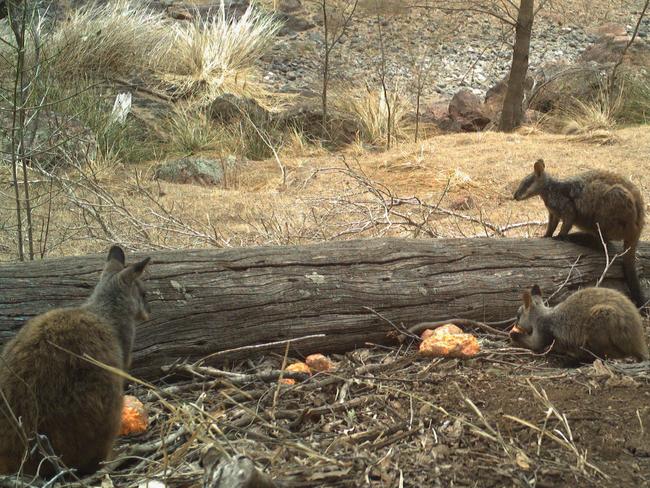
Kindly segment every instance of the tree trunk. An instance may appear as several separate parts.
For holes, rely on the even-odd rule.
[[[323,128],[326,132],[329,126],[328,123],[328,102],[327,97],[328,93],[329,73],[329,56],[331,47],[329,45],[329,30],[327,10],[327,4],[326,0],[322,0],[323,29],[324,35],[324,49],[322,75],[323,76],[321,97],[322,105],[322,122]]]
[[[534,16],[534,0],[521,0],[515,30],[515,41],[513,49],[513,55],[506,95],[504,101],[500,123],[500,131],[511,132],[522,124],[523,117],[523,102],[526,76],[527,76],[530,45]]]
[[[138,327],[132,373],[147,380],[160,376],[160,367],[181,360],[196,360],[217,351],[316,334],[326,336],[296,343],[291,355],[348,350],[369,343],[386,343],[392,327],[369,308],[397,324],[409,326],[419,322],[459,317],[496,322],[516,315],[522,290],[537,282],[547,296],[568,280],[554,302],[578,287],[595,284],[604,269],[604,257],[601,251],[550,239],[388,239],[330,242],[317,245],[155,252],[147,280],[152,319]],[[0,265],[0,344],[12,337],[26,319],[53,308],[81,304],[94,287],[105,258],[97,255]],[[604,285],[624,288],[622,266],[615,262]],[[650,266],[650,244],[642,243],[639,248],[641,265]],[[127,263],[145,255],[128,255]],[[283,353],[284,345],[274,349]]]

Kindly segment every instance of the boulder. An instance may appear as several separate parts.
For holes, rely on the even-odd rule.
[[[453,97],[449,104],[448,111],[449,117],[460,125],[462,131],[470,132],[483,130],[491,121],[490,117],[485,113],[483,105],[479,97],[466,89],[460,89]]]
[[[187,157],[175,160],[167,161],[159,165],[155,170],[154,174],[155,178],[172,183],[189,184],[196,184],[205,186],[218,185],[222,184],[224,176],[224,165],[222,161],[213,159],[194,157]]]
[[[245,98],[226,93],[215,99],[207,108],[208,115],[214,120],[225,124],[244,119],[249,119],[256,125],[265,125],[270,120],[270,113],[255,100],[251,98]]]
[[[626,29],[625,26],[613,23],[608,23],[600,26],[595,30],[599,36],[597,40],[583,51],[579,59],[583,62],[591,62],[599,64],[609,64],[617,62],[631,38]],[[646,67],[650,66],[650,44],[643,39],[642,31],[627,51],[624,60],[625,63],[633,66],[642,66]]]
[[[508,76],[506,76],[498,81],[491,87],[487,91],[485,96],[483,110],[484,114],[492,120],[498,120],[498,116],[502,110],[508,86]],[[535,83],[532,76],[527,76],[524,89],[527,96]]]
[[[343,143],[349,143],[354,141],[357,135],[362,129],[359,122],[352,117],[334,110],[328,111],[328,127],[323,127],[322,113],[322,109],[314,103],[304,103],[292,107],[276,115],[274,119],[279,129],[295,128],[300,131],[310,139],[335,141]]]

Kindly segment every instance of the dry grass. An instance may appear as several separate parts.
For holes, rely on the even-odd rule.
[[[171,34],[167,45],[159,45],[155,58],[157,62],[153,68],[157,77],[165,86],[181,96],[191,95],[207,102],[225,92],[248,96],[256,95],[260,88],[252,78],[254,64],[270,47],[280,25],[273,17],[250,5],[242,16],[237,19],[227,17],[223,0],[217,15],[208,20],[198,18],[190,23],[175,24],[170,26]]]
[[[560,116],[563,126],[563,133],[568,134],[578,134],[582,135],[591,133],[597,131],[610,131],[616,127],[617,123],[617,119],[620,113],[622,105],[622,97],[620,92],[611,94],[604,82],[601,82],[600,86],[593,100],[589,101],[574,99],[570,105],[560,111]]]
[[[362,141],[374,144],[379,144],[386,141],[388,132],[390,114],[391,137],[398,140],[404,137],[406,129],[405,125],[406,117],[410,108],[405,95],[401,89],[390,90],[386,98],[382,89],[372,89],[368,87],[357,90],[351,89],[340,89],[334,92],[332,99],[332,105],[340,112],[350,116],[358,122],[361,128],[360,137]]]
[[[550,173],[563,177],[591,169],[610,169],[628,177],[639,186],[646,200],[650,201],[650,179],[643,162],[650,160],[650,127],[615,129],[616,145],[596,145],[575,140],[573,136],[533,133],[528,135],[491,133],[444,135],[415,144],[403,143],[391,151],[329,154],[318,148],[296,155],[280,152],[281,161],[288,173],[286,186],[278,189],[279,171],[275,159],[243,163],[225,189],[151,181],[151,168],[140,163],[137,182],[133,166],[102,175],[99,182],[118,203],[124,204],[140,224],[135,227],[126,216],[106,213],[122,242],[136,248],[175,248],[279,244],[302,244],[334,239],[387,236],[413,237],[434,235],[447,237],[503,234],[510,237],[542,235],[547,215],[541,199],[513,202],[512,194],[520,179],[530,172],[534,161],[542,156]],[[96,223],[89,226],[78,209],[60,195],[53,209],[54,230],[49,242],[58,242],[51,255],[82,254],[101,251],[110,240]],[[13,259],[13,206],[10,187],[0,189],[0,216],[4,229],[0,231],[0,254],[2,260]],[[162,208],[169,209],[177,222],[161,218]],[[42,205],[38,210],[40,226],[48,207]],[[204,153],[205,157],[222,157],[222,152]],[[431,207],[439,203],[441,211],[430,213]],[[353,171],[347,171],[342,158],[346,159]],[[75,231],[74,236],[65,241],[66,234]],[[417,197],[422,205],[412,202],[411,197]],[[650,236],[650,229],[646,228],[643,238]]]
[[[168,135],[167,144],[171,151],[184,154],[193,153],[214,149],[222,141],[223,131],[209,117],[204,110],[191,108],[183,105],[177,105],[170,114],[164,125],[165,134]]]
[[[138,2],[130,0],[117,0],[113,2],[99,3],[89,3],[70,12],[69,19],[61,24],[47,44],[49,55],[53,61],[52,71],[61,79],[67,80],[74,78],[99,75],[105,77],[126,75],[150,64],[151,54],[166,36],[169,26],[163,13],[154,12]]]

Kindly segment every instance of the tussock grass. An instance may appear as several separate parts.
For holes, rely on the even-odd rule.
[[[265,159],[274,156],[271,147],[275,148],[282,145],[282,134],[270,123],[264,124],[256,123],[244,114],[242,118],[230,123],[224,124],[212,120],[204,109],[198,108],[191,103],[178,107],[172,112],[164,125],[164,130],[168,134],[167,145],[174,152],[185,154],[192,154],[207,151],[214,151],[222,155],[231,154],[255,160]]]
[[[168,35],[169,25],[164,15],[153,11],[133,0],[117,0],[103,3],[90,3],[71,11],[69,19],[56,30],[47,46],[49,56],[54,64],[53,69],[59,79],[77,78],[81,76],[96,76],[107,77],[124,75],[140,70],[151,63],[151,56]]]
[[[360,139],[365,142],[378,144],[386,140],[388,132],[389,112],[390,106],[390,122],[392,137],[398,140],[405,135],[405,125],[408,108],[405,96],[400,90],[389,91],[387,99],[384,95],[383,90],[366,88],[362,90],[342,90],[335,94],[333,105],[341,112],[352,117],[359,122],[361,128]]]
[[[619,79],[621,94],[621,107],[619,115],[620,120],[624,123],[647,124],[650,120],[650,72],[646,69],[636,67],[634,68],[626,68],[619,71]]]
[[[223,133],[209,118],[205,111],[201,110],[192,109],[186,106],[177,106],[168,118],[164,126],[165,131],[168,136],[168,143],[171,149],[180,153],[193,153],[210,149],[216,147],[220,139],[222,139]]]
[[[155,58],[157,63],[153,68],[156,76],[165,87],[180,96],[194,96],[207,102],[226,92],[238,95],[253,96],[261,89],[252,77],[254,64],[268,49],[272,44],[273,38],[281,26],[272,16],[250,6],[240,18],[227,18],[223,0],[217,14],[208,20],[198,18],[193,22],[173,25],[167,46],[159,45]]]
[[[593,138],[593,142],[601,143],[607,139],[611,139],[607,137],[617,126],[622,107],[622,96],[620,90],[610,93],[607,78],[599,80],[598,87],[589,99],[573,98],[545,116],[541,124],[552,131],[572,136],[579,136],[579,141],[588,142]]]

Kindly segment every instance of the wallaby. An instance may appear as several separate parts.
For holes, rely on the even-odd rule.
[[[612,289],[591,287],[582,289],[569,296],[566,300],[554,307],[549,307],[544,304],[540,288],[536,285],[522,295],[523,305],[518,309],[517,324],[510,333],[511,340],[516,344],[537,352],[547,349],[552,345],[554,351],[581,362],[592,361],[596,358],[619,358],[632,357],[640,361],[649,359],[648,347],[644,338],[641,315],[632,302],[622,293]]]
[[[148,320],[148,311],[144,287],[140,278],[150,258],[126,267],[124,251],[119,246],[112,246],[99,281],[90,297],[80,307],[55,309],[30,319],[5,346],[0,357],[0,474],[25,473],[51,477],[57,469],[43,458],[43,449],[34,448],[37,434],[46,436],[54,454],[59,456],[63,465],[76,469],[79,474],[88,474],[97,470],[100,463],[108,458],[120,427],[123,402],[123,377],[89,362],[88,357],[113,368],[127,370],[130,366],[136,321]]]
[[[642,196],[638,188],[628,180],[612,172],[597,170],[586,172],[565,180],[556,179],[546,173],[544,161],[540,159],[534,163],[534,172],[522,180],[514,195],[514,199],[519,201],[538,195],[542,198],[549,214],[548,226],[544,237],[552,237],[560,221],[563,221],[558,238],[566,238],[573,225],[598,236],[598,226],[604,241],[623,240],[624,248],[628,250],[623,257],[624,274],[632,297],[637,306],[643,306],[644,300],[636,267],[636,249],[644,225],[645,209]]]

